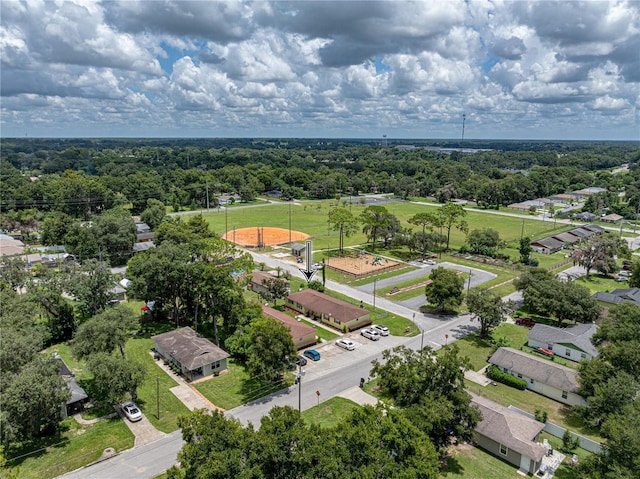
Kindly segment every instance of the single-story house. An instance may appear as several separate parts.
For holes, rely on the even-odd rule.
[[[8,235],[2,234],[0,237],[0,256],[12,256],[16,255],[23,254],[25,246],[23,242],[19,240],[13,238]]]
[[[567,233],[572,235],[576,237],[580,240],[588,238],[591,236],[593,236],[593,232],[592,232],[581,227],[577,228],[575,228],[567,232]]]
[[[576,190],[571,193],[576,196],[581,199],[582,199],[595,194],[606,192],[607,190],[606,188],[598,187],[590,187],[579,190]]]
[[[152,241],[145,241],[147,242],[142,242],[134,243],[133,247],[132,248],[132,252],[133,254],[143,252],[155,247],[155,243]]]
[[[251,274],[251,279],[246,288],[259,294],[268,291],[264,283],[270,280],[278,279],[285,282],[287,286],[288,292],[290,287],[290,282],[286,278],[282,277],[278,278],[272,274],[268,272],[260,271],[253,271]]]
[[[528,211],[531,206],[531,205],[521,202],[518,203],[508,204],[507,208],[515,210],[522,213]]]
[[[155,234],[156,233],[148,231],[150,232],[137,233],[136,238],[137,238],[137,242],[151,242],[155,239]]]
[[[295,346],[297,350],[316,344],[317,340],[317,336],[315,328],[295,319],[287,314],[263,304],[262,309],[264,315],[280,322],[287,326],[289,330]]]
[[[590,212],[583,212],[572,215],[574,218],[579,220],[586,221],[592,221],[596,219],[596,215]]]
[[[561,250],[564,243],[552,237],[546,237],[539,240],[532,241],[530,244],[533,250],[536,252],[544,254],[551,254]]]
[[[580,324],[562,328],[555,327],[542,324],[536,324],[531,330],[528,335],[528,346],[535,348],[542,348],[547,349],[562,357],[575,361],[580,361],[584,359],[591,359],[598,356],[598,351],[591,342],[591,338],[595,333],[598,327],[594,324]]]
[[[594,224],[586,224],[588,225],[584,225],[580,228],[590,231],[595,234],[601,234],[605,232],[604,228],[598,225]]]
[[[54,356],[59,362],[60,369],[59,374],[65,382],[71,394],[70,398],[66,402],[62,408],[63,416],[66,418],[84,410],[84,406],[88,399],[88,396],[82,387],[78,383],[73,372],[68,367],[62,358],[55,352]]]
[[[568,232],[567,232],[556,234],[550,237],[556,239],[566,245],[572,245],[580,241],[580,237],[579,237]]]
[[[207,339],[202,337],[189,327],[184,327],[176,330],[153,336],[155,350],[168,361],[180,368],[182,374],[190,380],[208,376],[227,369],[227,359],[230,355]]]
[[[242,199],[241,198],[240,196],[236,194],[232,194],[234,195],[222,195],[217,198],[219,206],[220,205],[233,204],[233,203],[238,202]]]
[[[146,223],[142,222],[136,222],[135,225],[136,225],[136,229],[138,234],[145,233],[147,233],[151,231],[151,228]]]
[[[65,263],[71,263],[76,260],[75,256],[67,253],[48,253],[41,255],[42,264],[48,267],[57,267]]]
[[[479,408],[483,418],[475,428],[476,441],[480,447],[516,466],[525,474],[535,474],[539,469],[543,458],[547,451],[546,447],[538,443],[539,435],[545,426],[544,424],[507,408],[486,398],[470,393],[472,397],[471,405]]]
[[[354,330],[368,325],[372,323],[369,311],[346,302],[311,289],[306,289],[287,296],[286,306],[291,309],[315,320],[319,320],[324,323],[344,332]]]
[[[306,245],[297,243],[295,243],[291,245],[291,254],[295,257],[301,257],[306,254],[305,253],[306,249]]]
[[[27,268],[32,268],[38,264],[42,264],[42,258],[40,254],[38,253],[33,253],[22,256],[22,258],[25,262]]]
[[[636,287],[631,288],[619,288],[614,290],[610,293],[600,292],[595,293],[592,297],[600,301],[615,304],[620,304],[624,302],[630,302],[639,306],[640,306],[640,288]]]
[[[565,204],[571,204],[577,201],[577,197],[575,195],[562,193],[563,194],[558,194],[548,197],[556,202],[557,202]]]
[[[555,363],[543,358],[534,356],[521,351],[505,347],[499,347],[489,360],[489,363],[496,365],[504,372],[526,381],[528,389],[567,405],[586,405],[586,401],[577,393],[579,386],[577,379],[578,374],[577,370]]]
[[[601,221],[607,222],[610,223],[615,223],[621,221],[624,217],[620,215],[612,213],[605,216],[601,217]]]

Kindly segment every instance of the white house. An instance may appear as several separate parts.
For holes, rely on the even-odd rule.
[[[586,359],[591,359],[598,356],[598,351],[591,342],[591,338],[595,333],[598,327],[594,324],[582,324],[571,326],[564,328],[559,328],[542,324],[536,324],[531,330],[528,335],[528,345],[533,348],[542,348],[547,349],[553,352],[557,355],[577,362]]]
[[[546,359],[533,356],[511,348],[501,347],[490,357],[489,362],[499,367],[502,371],[525,381],[528,389],[567,405],[586,405],[586,401],[577,393],[579,386],[577,379],[578,374],[576,370],[557,364]]]

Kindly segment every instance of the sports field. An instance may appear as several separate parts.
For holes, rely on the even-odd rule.
[[[279,245],[291,242],[296,242],[303,241],[311,237],[303,232],[281,228],[263,226],[234,229],[226,232],[222,237],[224,239],[245,247],[259,247]]]
[[[292,230],[304,233],[312,237],[314,250],[318,250],[339,247],[339,238],[338,233],[329,229],[327,220],[330,205],[337,205],[336,200],[273,204],[254,207],[229,207],[226,213],[224,209],[206,214],[205,218],[210,224],[213,230],[221,235],[236,228],[274,227],[289,230],[289,224]],[[470,230],[491,228],[498,231],[502,240],[509,242],[517,242],[522,234],[532,237],[539,237],[562,230],[558,224],[554,230],[554,223],[530,219],[526,216],[512,217],[470,211],[465,219]],[[403,227],[413,227],[415,232],[420,228],[408,224],[408,219],[418,213],[433,210],[433,206],[402,202],[385,204],[386,209],[399,219]],[[357,233],[344,238],[344,247],[365,244],[367,239],[360,227]],[[451,249],[462,247],[466,239],[464,233],[452,228],[451,235]],[[366,207],[356,203],[346,206],[356,218]],[[569,228],[563,225],[565,230]]]

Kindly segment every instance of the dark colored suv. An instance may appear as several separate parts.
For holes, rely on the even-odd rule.
[[[526,317],[528,318],[516,318],[515,321],[516,324],[525,326],[529,327],[533,327],[536,323],[535,321],[530,318]]]
[[[303,366],[307,365],[307,359],[300,355],[298,355],[295,360],[295,364],[299,366]]]

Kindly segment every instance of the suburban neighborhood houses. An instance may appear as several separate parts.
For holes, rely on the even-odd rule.
[[[569,188],[532,187],[547,176],[532,169],[530,176],[499,168],[490,176],[475,174],[457,185],[418,186],[419,175],[378,175],[373,167],[362,185],[333,165],[334,151],[309,148],[296,153],[307,166],[278,170],[269,162],[258,176],[241,161],[232,168],[224,162],[192,172],[167,166],[177,176],[164,178],[171,190],[136,179],[134,188],[116,204],[75,201],[54,202],[37,212],[13,199],[11,213],[0,214],[4,231],[0,236],[2,356],[1,431],[9,468],[28,472],[27,477],[157,477],[207,476],[204,468],[223,465],[229,475],[236,457],[272,478],[270,453],[284,460],[282,470],[293,471],[297,462],[319,466],[299,473],[305,479],[334,464],[333,477],[352,466],[354,479],[366,466],[357,457],[378,457],[379,477],[389,477],[385,470],[449,478],[534,476],[595,479],[603,471],[628,466],[620,444],[634,445],[638,385],[635,352],[640,302],[640,239],[633,216],[635,167],[626,172],[625,188],[592,186],[595,176],[590,170]],[[493,206],[482,190],[505,178],[528,182],[533,202],[511,192],[526,208],[508,208],[505,199]],[[13,166],[10,177],[25,190],[54,180],[59,191],[67,180],[89,188],[103,176],[60,172],[31,181]],[[417,151],[375,148],[366,154],[392,155],[419,168],[432,164]],[[463,166],[451,176],[466,175],[472,153],[451,150],[441,164]],[[308,440],[309,462],[287,441]],[[573,253],[599,249],[599,255],[591,264]],[[337,161],[345,169],[360,161],[357,148],[348,161]],[[111,199],[120,182],[105,182]],[[601,184],[613,174],[605,170],[597,176]],[[343,444],[327,456],[325,444]],[[323,175],[314,175],[316,163],[327,167]],[[253,452],[247,458],[233,443]],[[427,185],[439,176],[423,174]],[[135,194],[144,185],[154,193]],[[154,182],[153,168],[144,179]]]

